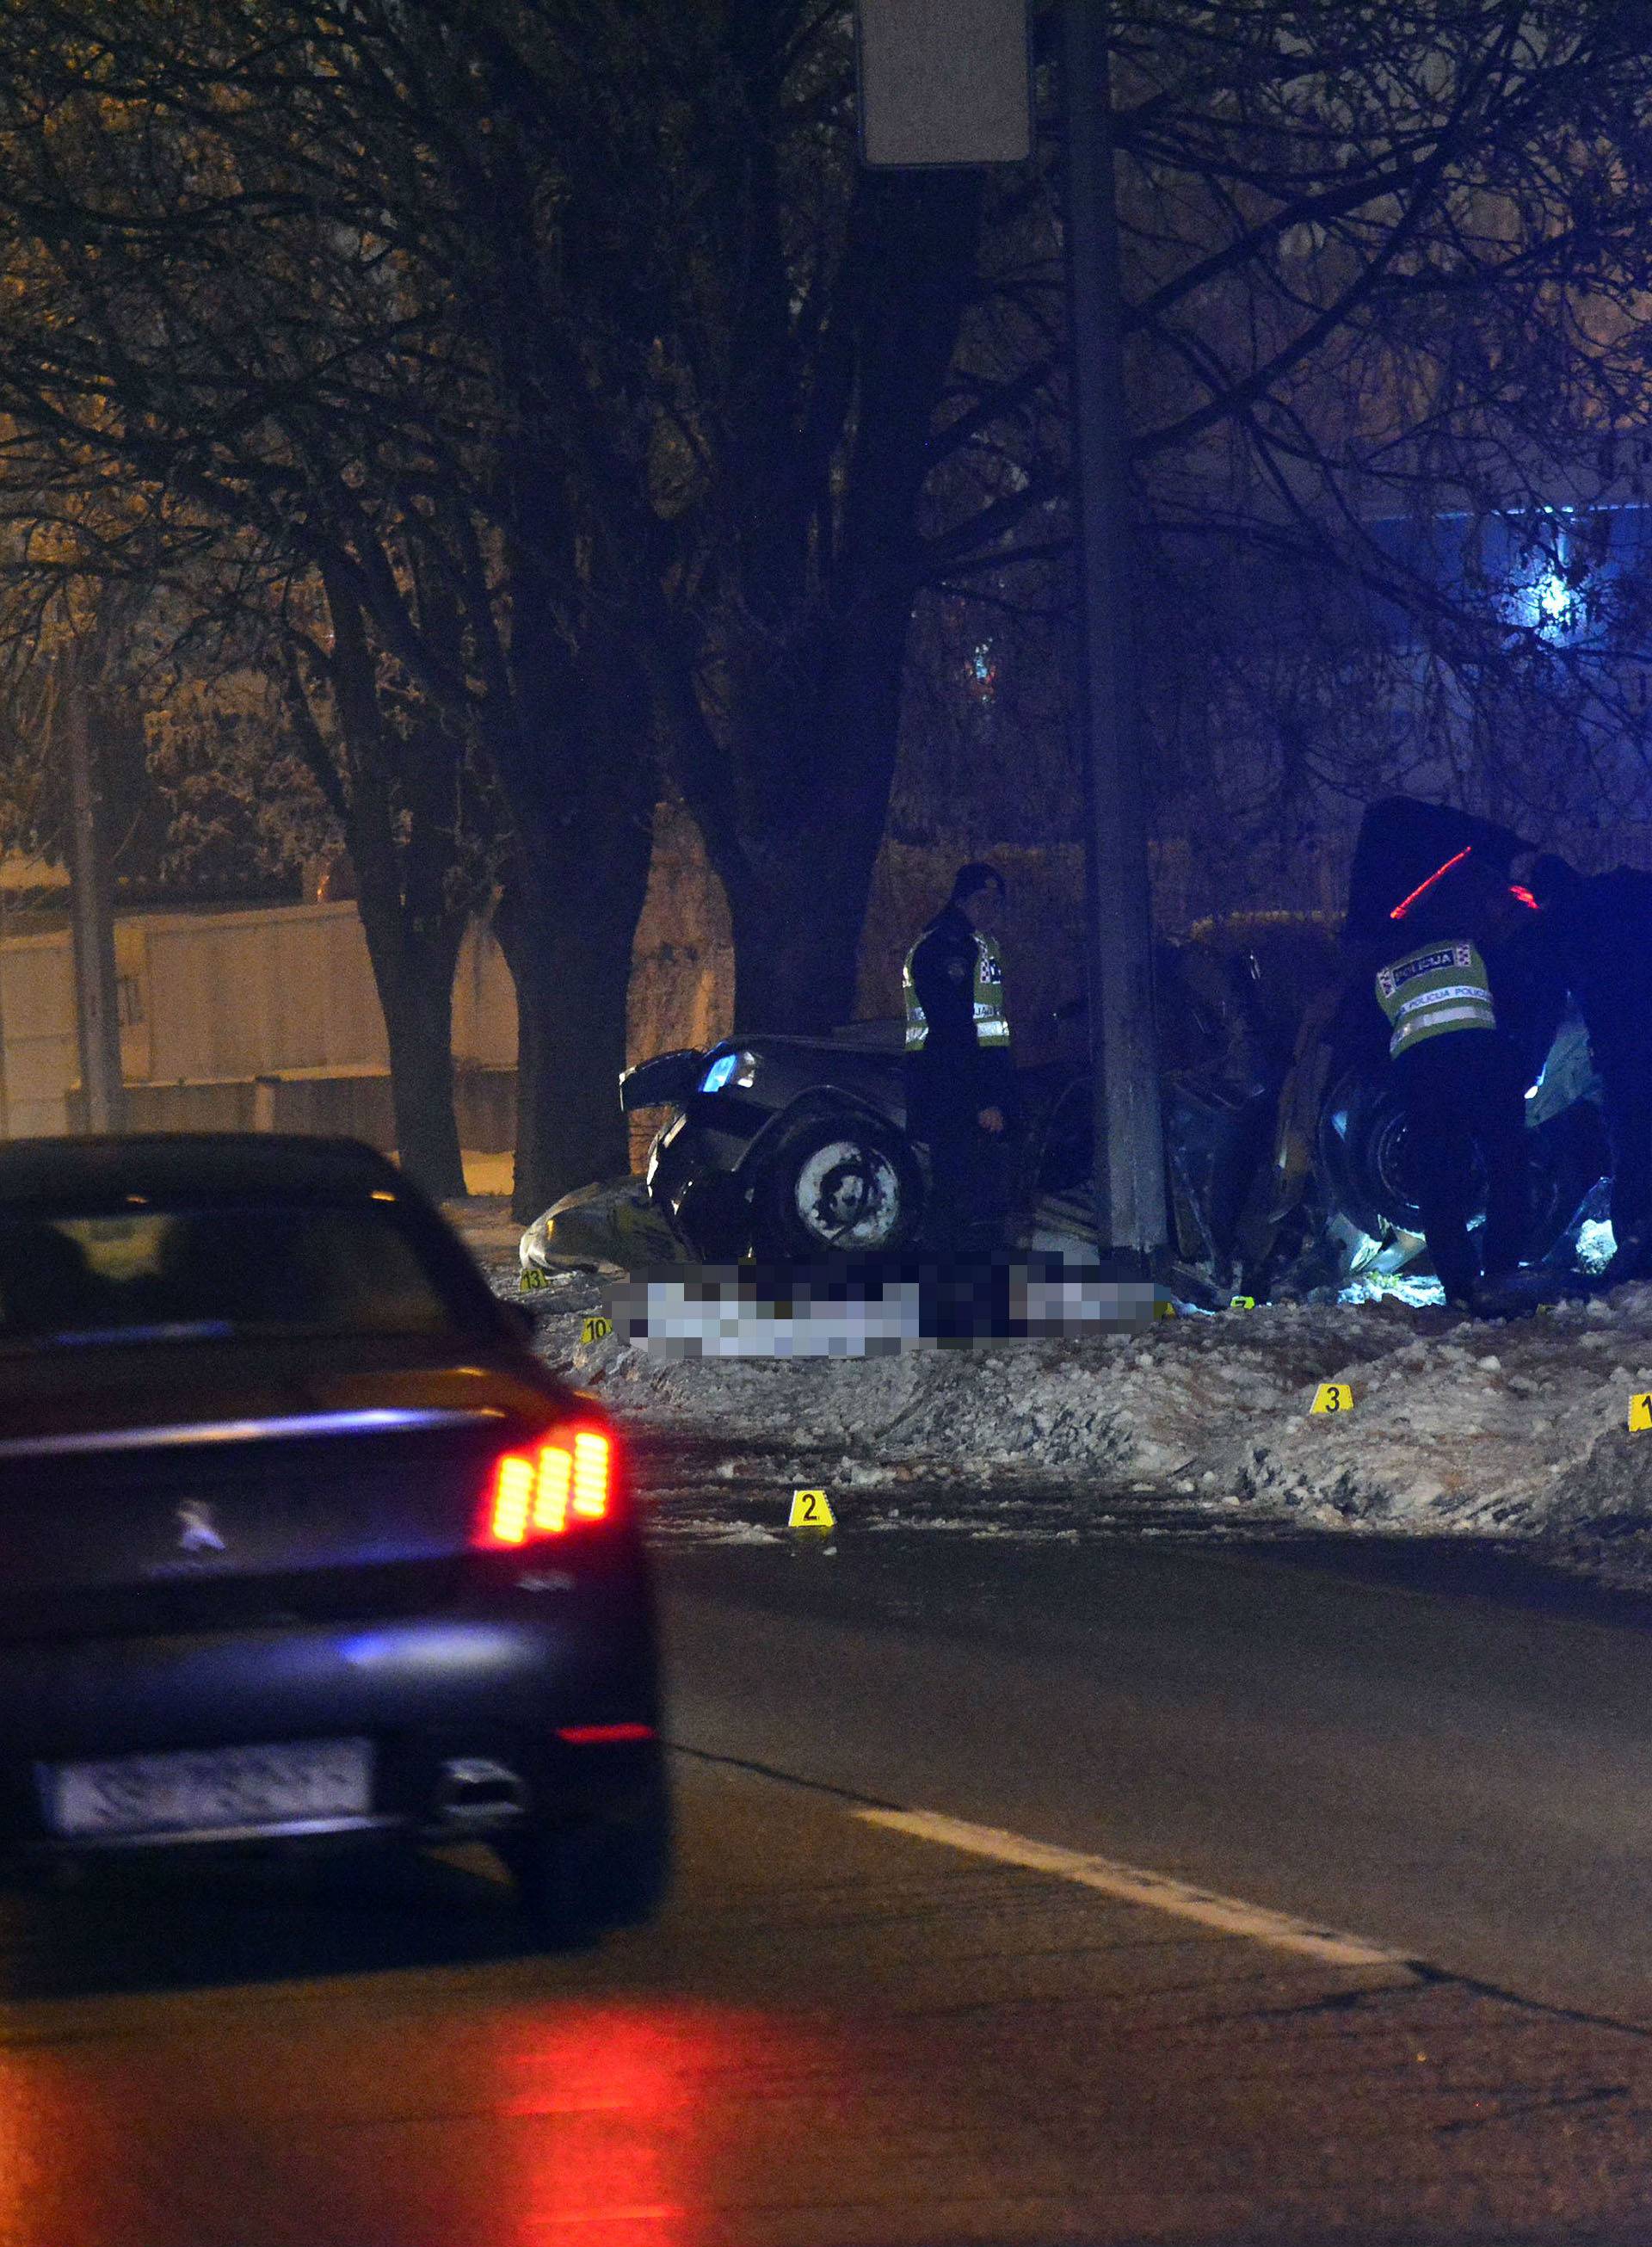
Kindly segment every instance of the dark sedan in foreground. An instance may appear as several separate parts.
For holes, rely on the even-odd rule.
[[[0,1851],[14,1865],[86,1853],[484,1841],[500,1852],[546,1931],[637,1920],[659,1901],[669,1856],[651,1588],[621,1446],[599,1412],[550,1379],[445,1223],[386,1160],[349,1142],[220,1136],[15,1143],[0,1152]]]

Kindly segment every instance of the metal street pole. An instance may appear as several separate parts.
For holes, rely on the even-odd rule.
[[[1098,1237],[1103,1260],[1136,1276],[1161,1261],[1168,1245],[1162,1110],[1153,990],[1151,908],[1132,619],[1132,550],[1118,255],[1108,66],[1106,0],[1063,0],[1062,74],[1067,135],[1067,242],[1073,426],[1079,506],[1082,637],[1082,736],[1086,778],[1091,1042],[1094,1059],[1095,1188]]]
[[[6,904],[3,875],[4,848],[0,844],[0,1142],[10,1137],[10,1124],[6,1069],[4,1000],[4,954],[6,933]]]
[[[79,1044],[85,1130],[94,1133],[119,1131],[125,1122],[114,935],[113,881],[102,832],[101,803],[89,721],[89,669],[85,642],[77,642],[65,658],[59,684],[58,711],[71,783],[70,851],[71,905]]]

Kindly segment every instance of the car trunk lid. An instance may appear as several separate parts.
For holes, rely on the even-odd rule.
[[[181,1395],[177,1365],[111,1363],[107,1383],[88,1383],[85,1353],[74,1383],[42,1381],[27,1430],[0,1432],[0,1636],[223,1628],[341,1614],[413,1611],[458,1584],[498,1456],[556,1416],[544,1392],[498,1363],[433,1363],[388,1348],[345,1374],[330,1370],[319,1349],[263,1351],[229,1345],[191,1355],[191,1382]]]

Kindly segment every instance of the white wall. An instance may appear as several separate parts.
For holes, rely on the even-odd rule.
[[[5,1095],[3,1124],[9,1137],[32,1137],[61,1132],[66,1126],[64,1095],[79,1074],[70,939],[65,932],[8,941],[0,950],[0,1026],[3,1026],[3,1048],[0,1054],[0,1080]]]
[[[373,1073],[387,1068],[387,1043],[361,924],[354,903],[345,901],[215,913],[133,915],[117,924],[117,955],[122,987],[123,1062],[128,1082],[167,1083],[238,1081],[278,1073]],[[0,1130],[17,1137],[66,1130],[65,1095],[79,1077],[71,942],[65,930],[0,943]],[[454,1052],[461,1062],[509,1067],[515,1060],[515,992],[502,953],[488,930],[474,926],[466,938],[454,986]]]

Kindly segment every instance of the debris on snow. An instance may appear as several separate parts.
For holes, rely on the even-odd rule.
[[[625,1418],[645,1427],[776,1442],[830,1458],[838,1484],[868,1486],[897,1472],[949,1468],[983,1485],[1096,1493],[1136,1487],[1207,1506],[1219,1490],[1248,1516],[1352,1529],[1536,1536],[1589,1528],[1621,1540],[1643,1526],[1652,1558],[1652,1440],[1628,1431],[1628,1397],[1652,1381],[1636,1368],[1652,1356],[1652,1287],[1631,1287],[1578,1317],[1530,1320],[1500,1328],[1497,1351],[1485,1351],[1475,1329],[1389,1307],[1273,1306],[1235,1320],[1182,1321],[1152,1344],[1062,1339],[866,1361],[652,1361],[611,1341],[574,1351],[574,1372]],[[1354,1388],[1353,1411],[1309,1416],[1314,1388],[1331,1380]]]
[[[584,1274],[520,1298],[536,1311],[542,1355],[647,1438],[763,1453],[765,1486],[817,1482],[862,1492],[945,1485],[985,1506],[997,1492],[1039,1501],[1047,1535],[1103,1499],[1226,1526],[1278,1524],[1354,1532],[1558,1540],[1601,1572],[1652,1585],[1652,1434],[1629,1429],[1629,1397],[1652,1389],[1652,1285],[1630,1285],[1524,1320],[1473,1324],[1388,1296],[1362,1303],[1266,1303],[1244,1315],[1169,1320],[1137,1332],[992,1343],[862,1359],[653,1358],[613,1335],[583,1343],[584,1315],[601,1306]],[[1354,1410],[1309,1415],[1317,1386],[1349,1384]],[[517,1294],[515,1260],[493,1276],[501,1294]]]

